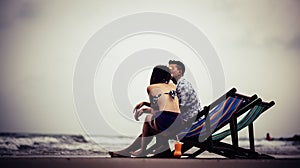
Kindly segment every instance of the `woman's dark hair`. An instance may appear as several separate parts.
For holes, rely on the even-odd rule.
[[[150,80],[150,85],[160,83],[168,83],[170,80],[171,79],[171,75],[169,67],[162,65],[157,65],[159,66],[155,66],[152,73]]]

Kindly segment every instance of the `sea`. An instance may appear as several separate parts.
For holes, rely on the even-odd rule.
[[[135,137],[123,136],[114,136],[96,135],[92,136],[80,135],[45,134],[21,133],[0,133],[0,157],[72,157],[109,157],[108,151],[111,151],[123,149],[134,141]],[[275,157],[276,158],[300,158],[300,135],[296,135],[292,137],[273,138],[273,140],[269,141],[264,138],[259,138],[255,139],[255,148],[257,152],[267,154]],[[249,148],[249,142],[248,138],[239,138],[239,145],[245,148]],[[219,158],[219,156],[206,152],[198,156],[200,158]],[[171,141],[169,142],[171,149],[175,142],[175,141]],[[230,139],[224,140],[230,143]]]

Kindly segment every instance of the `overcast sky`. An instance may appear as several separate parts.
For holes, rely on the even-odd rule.
[[[174,15],[186,20],[195,26],[204,33],[214,48],[221,62],[225,80],[225,90],[235,87],[242,93],[250,95],[255,93],[266,101],[274,100],[277,104],[255,121],[255,134],[261,138],[266,132],[270,132],[273,136],[291,136],[300,132],[299,128],[300,106],[299,78],[300,48],[300,1],[294,0],[233,1],[229,0],[198,1],[166,1],[154,0],[147,2],[125,0],[115,1],[53,0],[49,1],[29,0],[0,0],[0,132],[66,133],[71,134],[78,134],[85,133],[85,127],[76,113],[73,91],[73,79],[77,61],[83,48],[92,36],[104,26],[121,17],[142,12],[156,12]],[[196,73],[193,69],[193,61],[180,53],[189,53],[189,51],[174,40],[160,36],[142,35],[122,41],[106,55],[122,54],[124,60],[130,53],[153,47],[172,53],[189,65],[191,71],[187,78]],[[141,99],[147,98],[145,90],[149,81],[150,66],[136,74],[128,88],[131,107]],[[125,135],[136,135],[140,130],[140,124],[121,116],[116,121],[109,124],[112,128],[119,128],[129,126],[118,132]],[[202,106],[209,104],[213,98],[209,82],[209,77],[202,77],[202,82],[193,82],[198,91]],[[95,77],[95,83],[101,79],[101,69],[98,69],[98,73]],[[100,126],[98,134],[107,134],[107,129]],[[94,88],[97,100],[101,99],[98,88]],[[97,104],[110,103],[112,99],[108,99],[109,102],[98,101]],[[119,52],[123,47],[129,53]],[[167,64],[167,60],[161,64]],[[106,74],[105,78],[112,74]],[[118,62],[114,66],[118,67]]]

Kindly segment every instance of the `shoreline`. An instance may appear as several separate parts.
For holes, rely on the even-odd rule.
[[[46,168],[49,167],[58,167],[56,168],[65,167],[70,167],[77,168],[84,167],[88,168],[97,167],[127,167],[136,168],[141,167],[145,168],[152,167],[170,167],[174,168],[191,167],[205,167],[216,168],[221,166],[222,168],[237,167],[250,168],[255,167],[259,168],[272,167],[295,167],[299,167],[300,159],[264,159],[260,160],[248,159],[232,159],[212,158],[180,159],[146,158],[121,158],[99,157],[0,157],[0,167],[40,167]]]

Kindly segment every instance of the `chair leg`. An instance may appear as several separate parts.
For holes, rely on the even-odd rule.
[[[251,151],[255,151],[254,138],[254,134],[253,123],[252,123],[248,125],[249,136],[250,148]]]
[[[238,138],[237,123],[237,118],[235,117],[234,116],[230,122],[230,127],[231,133],[232,143],[235,150],[237,150],[239,145],[238,144]]]

